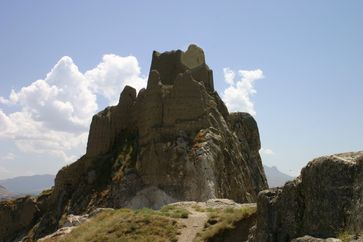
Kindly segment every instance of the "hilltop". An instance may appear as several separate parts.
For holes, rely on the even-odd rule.
[[[255,202],[260,191],[268,187],[259,152],[261,147],[257,125],[253,117],[247,113],[230,113],[214,88],[213,71],[206,65],[204,51],[196,45],[190,45],[186,51],[177,50],[161,53],[154,50],[146,89],[141,89],[138,94],[134,88],[126,86],[120,96],[119,103],[115,106],[108,107],[94,116],[90,128],[86,154],[75,162],[61,169],[56,176],[54,188],[43,192],[36,198],[26,197],[11,202],[0,204],[0,222],[5,225],[0,228],[0,237],[8,241],[18,238],[28,241],[32,241],[50,234],[63,226],[64,218],[71,214],[78,215],[89,213],[101,207],[138,209],[144,207],[158,209],[168,204],[180,201],[205,201],[209,199],[228,198],[240,203],[248,203]]]

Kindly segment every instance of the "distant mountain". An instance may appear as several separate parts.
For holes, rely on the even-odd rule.
[[[50,175],[45,175],[23,176],[2,180],[0,180],[0,185],[4,187],[9,191],[13,193],[29,195],[37,194],[43,190],[51,188],[54,184],[54,180],[55,176],[54,175]]]
[[[288,175],[278,170],[275,166],[271,167],[264,165],[264,168],[269,187],[274,187],[283,186],[287,181],[292,180],[295,178],[293,177]]]
[[[10,194],[11,194],[6,188],[0,185],[0,195],[5,195],[3,196]]]
[[[14,198],[18,195],[9,191],[3,186],[0,185],[0,201],[8,199],[10,199]]]

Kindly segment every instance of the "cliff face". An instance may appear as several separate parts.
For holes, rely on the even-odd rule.
[[[110,177],[114,180],[108,191],[108,203],[114,206],[129,206],[134,207],[147,206],[156,208],[168,202],[183,200],[205,200],[218,197],[229,198],[239,202],[248,202],[255,201],[258,192],[267,187],[259,154],[260,144],[257,126],[251,115],[241,113],[229,114],[224,104],[214,90],[212,70],[206,65],[203,50],[192,44],[186,52],[176,51],[162,53],[154,52],[147,88],[140,91],[138,96],[133,88],[127,87],[122,91],[118,106],[108,108],[93,117],[85,160],[96,160],[118,149],[117,162],[112,164]],[[56,185],[63,186],[67,183],[67,175],[73,171],[69,168],[57,176]],[[93,174],[97,177],[97,170],[90,170],[88,175]]]
[[[55,179],[55,187],[50,191],[41,195],[35,202],[37,211],[22,229],[6,231],[2,238],[9,238],[16,233],[24,232],[30,239],[39,238],[54,230],[62,224],[62,217],[67,214],[80,214],[98,207],[130,207],[135,208],[146,207],[157,208],[170,202],[187,200],[202,201],[213,198],[228,198],[240,202],[256,202],[258,192],[268,187],[259,154],[260,143],[257,125],[253,117],[246,113],[229,113],[213,86],[213,74],[205,62],[203,50],[192,44],[185,53],[180,50],[162,53],[154,52],[147,87],[138,93],[131,87],[125,87],[120,96],[118,105],[107,108],[93,117],[88,140],[87,153],[76,162],[60,170]],[[32,226],[30,233],[25,229]]]
[[[260,193],[257,202],[257,227],[252,241],[261,241],[272,242],[289,241],[294,238],[306,235],[310,235],[323,238],[331,237],[335,237],[340,233],[345,232],[349,234],[359,234],[363,229],[363,214],[362,210],[363,198],[363,152],[358,152],[354,153],[347,153],[317,158],[308,163],[306,167],[302,169],[300,177],[291,182],[288,182],[283,188],[279,188],[267,190]]]

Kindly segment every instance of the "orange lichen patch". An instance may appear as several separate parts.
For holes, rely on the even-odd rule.
[[[195,137],[192,143],[193,143],[193,147],[196,144],[201,143],[206,141],[205,137],[205,133],[204,130],[202,130],[198,132]]]
[[[104,199],[108,197],[110,190],[109,188],[108,188],[104,190],[99,193],[101,199]]]
[[[113,182],[118,182],[122,180],[124,176],[124,173],[122,167],[116,171],[113,176],[112,179]]]

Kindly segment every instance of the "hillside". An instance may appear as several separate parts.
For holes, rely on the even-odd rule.
[[[18,195],[16,194],[12,192],[11,192],[5,188],[6,187],[0,185],[0,201],[2,200],[6,200],[15,198]]]
[[[41,242],[76,242],[125,241],[143,242],[150,241],[170,241],[187,242],[224,241],[247,240],[249,228],[254,224],[256,215],[256,208],[255,204],[239,204],[227,199],[213,199],[205,202],[182,202],[166,205],[159,210],[145,209],[136,210],[126,209],[103,209],[94,214],[81,217],[72,215],[67,218],[64,226],[54,233],[39,240]]]

